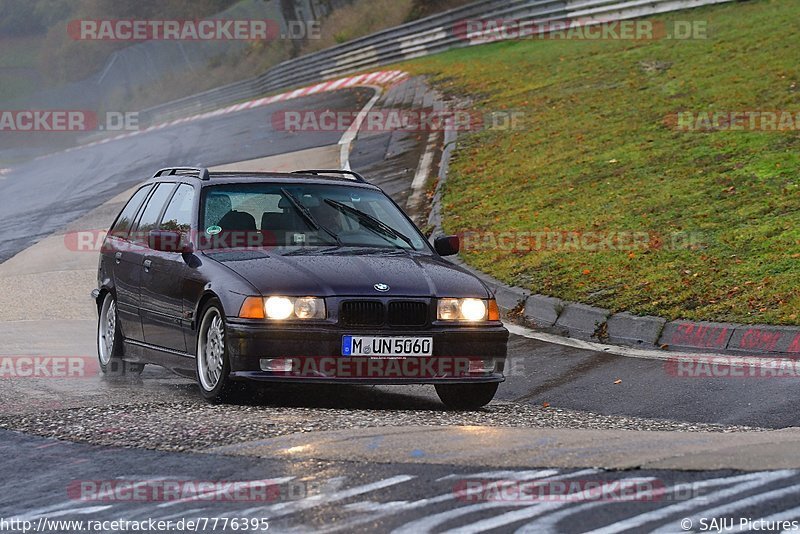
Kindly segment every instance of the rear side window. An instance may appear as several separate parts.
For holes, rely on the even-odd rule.
[[[123,209],[119,215],[111,230],[111,234],[118,237],[127,237],[133,223],[135,216],[152,187],[151,185],[146,185],[135,192]]]
[[[180,184],[172,198],[165,212],[160,225],[160,229],[178,231],[185,233],[190,232],[194,202],[194,188],[187,184]]]
[[[162,212],[167,201],[170,197],[175,187],[174,183],[160,183],[156,188],[150,197],[144,209],[140,214],[138,224],[133,236],[133,240],[140,243],[147,243],[149,231],[156,229]]]

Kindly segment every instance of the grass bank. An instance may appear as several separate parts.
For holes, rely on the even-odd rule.
[[[800,324],[800,131],[682,131],[674,122],[675,113],[688,112],[767,110],[800,111],[800,4],[795,0],[764,0],[720,5],[658,16],[658,21],[691,20],[707,21],[707,38],[684,40],[525,40],[470,47],[406,63],[404,69],[429,76],[447,93],[470,96],[477,111],[524,111],[523,128],[461,134],[442,203],[447,232],[475,231],[464,255],[466,261],[508,283],[541,293],[614,309],[677,318],[736,321],[747,323]],[[523,245],[510,245],[509,236],[515,236]]]

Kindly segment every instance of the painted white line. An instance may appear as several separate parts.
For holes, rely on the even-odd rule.
[[[357,115],[355,119],[338,143],[340,147],[340,164],[342,169],[347,170],[351,170],[349,158],[351,147],[353,141],[357,135],[360,128],[368,113],[378,100],[383,92],[381,86],[371,86],[375,91],[374,95],[361,110]]]
[[[775,357],[767,355],[763,356],[744,356],[714,353],[692,352],[670,352],[662,350],[642,349],[618,346],[580,340],[537,331],[511,323],[504,324],[511,334],[548,343],[584,350],[634,358],[666,361],[695,362],[717,358],[722,360],[717,363],[724,364],[726,360],[732,364],[758,368],[782,368],[793,369],[795,360],[788,358]],[[782,362],[787,367],[782,367]]]
[[[367,523],[373,524],[381,519],[398,514],[429,507],[433,505],[452,502],[464,497],[466,489],[457,491],[454,489],[446,493],[413,501],[396,501],[389,503],[370,501],[363,501],[350,504],[346,506],[346,510],[365,513],[369,515],[358,517],[352,521],[338,522],[327,529],[318,532],[322,533],[345,532],[351,532],[357,527]],[[563,480],[592,474],[598,472],[592,468],[579,471],[558,475],[558,470],[523,471],[509,477],[505,476],[507,471],[487,473],[491,475],[500,473],[504,475],[497,478],[499,482],[505,483],[541,479],[553,481]],[[453,479],[460,480],[476,475],[468,475],[452,474],[440,478],[436,481]],[[496,478],[487,475],[486,479]],[[416,532],[429,532],[421,529]],[[408,532],[415,532],[412,528]],[[400,527],[401,531],[406,527]]]
[[[524,481],[529,480],[546,477],[550,477],[558,475],[561,471],[554,469],[546,470],[510,471],[512,470],[491,471],[469,474],[453,474],[444,476],[437,479],[436,482],[440,482],[450,480],[483,479],[512,480]]]
[[[418,167],[411,185],[411,193],[405,206],[410,209],[418,205],[421,201],[424,194],[424,187],[426,182],[430,175],[431,169],[438,140],[438,132],[435,130],[430,133],[425,150]]]
[[[693,514],[690,517],[695,524],[700,524],[700,518],[721,517],[747,517],[742,514],[737,512],[751,508],[755,508],[765,502],[800,493],[800,489],[795,484],[790,486],[752,495],[735,501],[726,503],[716,507],[702,510]],[[669,534],[675,531],[675,524],[666,524],[658,529],[650,532],[653,534]]]
[[[546,515],[517,529],[514,534],[557,534],[563,530],[557,527],[560,522],[567,518],[575,516],[595,508],[608,506],[608,502],[596,501],[577,505],[561,511]],[[724,486],[753,479],[753,474],[749,474],[732,477],[711,479],[694,482],[685,483],[665,488],[663,495],[671,495],[678,496],[690,494],[695,496],[683,502],[695,502],[698,507],[705,506],[708,502],[707,495],[704,489]],[[616,531],[608,529],[609,533],[621,532],[625,529]],[[676,499],[681,497],[672,497]]]
[[[701,498],[692,499],[635,516],[583,534],[615,534],[626,530],[638,528],[653,522],[666,519],[672,516],[685,513],[704,506],[711,502],[720,501],[739,495],[743,493],[796,475],[796,471],[785,471],[761,472],[735,477],[709,480],[692,483],[683,484],[675,487],[688,487],[695,490],[713,485],[720,482],[725,483],[742,480],[734,485],[723,489],[704,494]]]
[[[412,480],[415,476],[405,475],[400,475],[381,480],[374,483],[359,486],[345,490],[328,493],[323,493],[295,501],[281,503],[268,507],[264,509],[270,519],[281,517],[294,513],[314,508],[322,505],[326,505],[363,494],[383,489]]]
[[[482,512],[499,508],[522,506],[530,506],[530,502],[526,501],[509,502],[505,501],[488,501],[460,507],[437,513],[411,521],[393,530],[391,534],[415,534],[421,532],[429,532],[438,531],[440,526],[446,523],[463,517],[476,512]],[[543,479],[550,481],[558,481],[590,475],[596,473],[596,469],[586,469]],[[451,491],[449,495],[452,501],[464,495]],[[501,485],[509,485],[501,483]]]
[[[596,488],[590,488],[568,495],[568,498],[530,505],[520,509],[458,527],[444,532],[441,534],[476,534],[497,529],[518,521],[531,518],[563,508],[571,504],[592,499],[598,499],[602,501],[604,497],[613,492],[619,491],[619,487],[612,483],[601,487],[600,495],[598,497]],[[636,483],[657,482],[655,477],[636,477],[634,478],[624,478],[614,482],[622,483],[629,481]]]

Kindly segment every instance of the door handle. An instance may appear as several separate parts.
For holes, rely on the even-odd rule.
[[[146,272],[149,272],[152,265],[152,261],[150,260],[145,260],[143,264],[145,273]]]
[[[114,256],[116,265],[117,264],[120,264],[122,256],[122,252],[116,252]]]

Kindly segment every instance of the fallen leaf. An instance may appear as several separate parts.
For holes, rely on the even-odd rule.
[[[614,384],[619,384],[623,381],[620,379],[618,379],[614,381]]]

